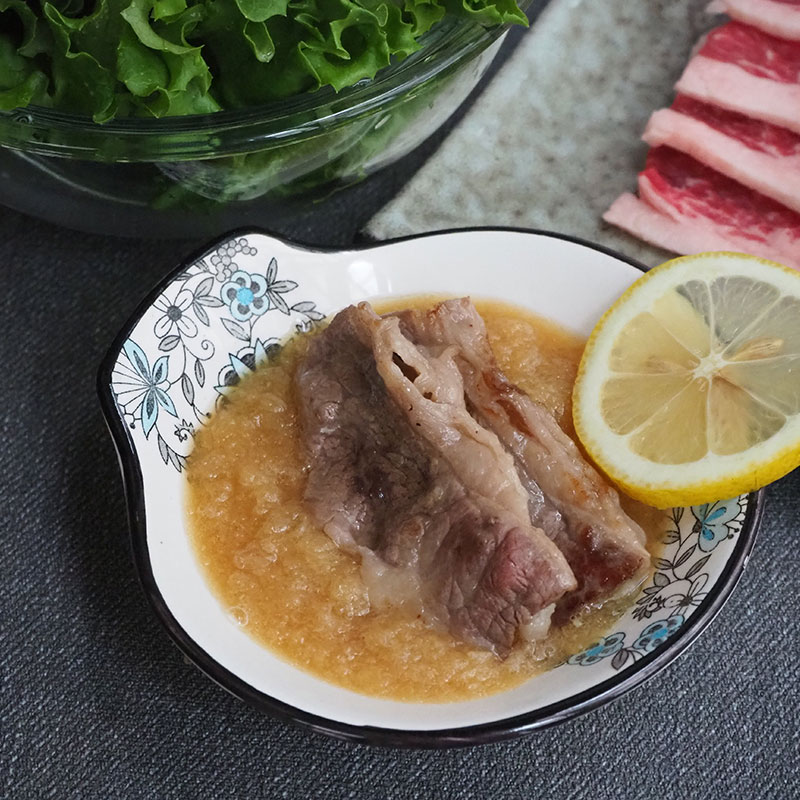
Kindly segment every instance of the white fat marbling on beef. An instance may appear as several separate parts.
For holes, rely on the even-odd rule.
[[[785,39],[800,41],[800,3],[796,1],[778,0],[714,0],[708,7],[709,13],[726,13],[732,18],[750,25],[775,36]]]
[[[679,97],[673,107],[656,111],[649,121],[642,138],[652,147],[667,146],[685,153],[706,165],[750,188],[785,205],[789,209],[800,212],[800,135],[759,120],[755,120],[685,98]]]

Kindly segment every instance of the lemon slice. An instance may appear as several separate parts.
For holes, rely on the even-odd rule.
[[[657,507],[694,505],[728,498],[765,486],[800,465],[800,273],[771,262],[745,255],[721,252],[677,258],[650,271],[633,284],[599,321],[586,344],[574,390],[573,411],[577,434],[596,464],[630,496]]]

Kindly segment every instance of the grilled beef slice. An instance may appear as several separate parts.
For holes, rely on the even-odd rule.
[[[426,353],[449,352],[461,375],[469,407],[475,419],[495,433],[514,459],[521,482],[528,492],[530,517],[533,524],[543,529],[565,556],[579,585],[559,601],[554,619],[562,623],[580,606],[601,601],[632,588],[644,579],[650,562],[643,531],[622,509],[616,492],[584,458],[574,443],[561,429],[550,413],[507,379],[496,363],[482,319],[468,298],[445,301],[428,312],[406,311],[397,315],[404,333]]]
[[[304,439],[310,466],[305,498],[316,520],[339,547],[361,557],[370,596],[413,605],[429,622],[443,627],[457,637],[505,656],[518,636],[533,628],[546,633],[554,603],[577,585],[570,568],[555,544],[529,520],[527,494],[519,480],[514,462],[494,434],[477,424],[466,409],[461,375],[449,355],[426,356],[401,333],[398,319],[377,317],[367,304],[344,309],[313,342],[295,377]]]

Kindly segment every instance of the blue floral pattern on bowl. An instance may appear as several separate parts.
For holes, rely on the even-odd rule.
[[[163,461],[181,472],[191,447],[196,425],[205,423],[209,415],[198,406],[197,398],[206,386],[209,365],[214,365],[215,391],[221,396],[279,347],[279,338],[262,333],[271,327],[261,322],[269,313],[290,317],[296,331],[305,331],[324,318],[312,301],[289,297],[299,288],[295,281],[278,279],[278,263],[274,257],[269,259],[266,271],[260,271],[254,263],[259,251],[244,238],[239,238],[193,264],[174,281],[152,305],[154,320],[149,346],[155,345],[157,355],[152,368],[144,349],[133,337],[122,346],[125,359],[118,362],[113,375],[113,385],[117,403],[132,431],[139,429],[148,440],[152,435]],[[229,341],[229,352],[222,354],[207,333],[221,328]],[[221,356],[223,363],[216,367]]]
[[[664,617],[648,624],[635,636],[618,633],[608,636],[567,660],[567,664],[587,666],[611,656],[611,666],[616,670],[634,662],[663,643],[681,627],[693,609],[700,605],[706,594],[705,588],[709,580],[709,574],[705,569],[713,549],[723,541],[732,543],[742,526],[748,501],[747,495],[732,500],[688,508],[674,508],[669,513],[670,524],[664,536],[664,548],[660,556],[653,560],[654,573],[635,599],[632,617],[638,620],[648,620],[660,614]]]

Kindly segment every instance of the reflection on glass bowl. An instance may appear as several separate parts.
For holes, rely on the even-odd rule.
[[[87,118],[38,107],[0,113],[0,204],[73,228],[129,236],[207,236],[256,221],[266,226],[290,215],[300,205],[322,197],[399,159],[430,135],[454,112],[490,65],[508,26],[489,29],[463,19],[444,22],[424,37],[421,51],[381,71],[376,78],[338,92],[328,89],[261,107],[199,116],[152,119],[122,119],[99,125]]]

